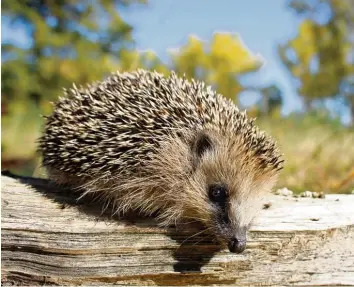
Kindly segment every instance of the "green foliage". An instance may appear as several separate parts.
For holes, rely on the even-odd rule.
[[[2,86],[6,99],[26,98],[30,95],[41,100],[55,99],[63,86],[67,86],[73,82],[80,84],[96,80],[108,71],[119,66],[119,54],[125,48],[131,47],[133,43],[131,33],[132,27],[123,21],[116,7],[120,5],[128,5],[127,1],[49,1],[37,1],[33,0],[21,1],[3,0],[3,17],[10,17],[13,24],[19,23],[27,29],[33,43],[29,49],[21,50],[9,44],[3,45],[3,56],[5,60],[2,73],[4,81]]]
[[[353,27],[354,29],[354,9],[351,1],[343,0],[291,0],[289,3],[290,7],[302,17],[304,17],[304,21],[300,24],[298,35],[285,44],[279,46],[279,54],[283,62],[290,72],[293,77],[299,80],[300,84],[298,88],[299,94],[304,97],[305,102],[309,108],[314,100],[337,97],[344,99],[350,108],[354,115],[354,61],[349,59],[354,52]],[[325,12],[325,8],[329,10],[328,22],[319,22],[317,18]]]

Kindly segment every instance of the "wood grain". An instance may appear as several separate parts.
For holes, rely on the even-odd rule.
[[[124,219],[102,215],[99,208],[93,204],[77,201],[74,193],[60,188],[45,180],[19,177],[2,176],[2,255],[2,285],[171,285],[209,285],[214,284],[240,286],[261,285],[291,286],[354,285],[354,195],[327,195],[325,199],[298,198],[270,195],[266,203],[271,201],[271,207],[263,210],[258,221],[249,234],[250,238],[247,250],[241,255],[231,254],[204,235],[189,237],[199,231],[198,226],[187,226],[182,229],[171,228],[167,229],[158,228],[153,219],[143,219],[132,216]]]

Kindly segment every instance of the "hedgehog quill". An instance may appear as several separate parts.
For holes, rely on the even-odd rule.
[[[218,94],[202,82],[179,77],[173,71],[168,78],[156,72],[138,70],[134,72],[113,73],[103,81],[86,86],[67,90],[54,106],[54,111],[46,120],[43,134],[39,140],[39,150],[43,158],[42,164],[46,168],[49,178],[60,184],[64,184],[80,189],[83,195],[93,193],[113,205],[115,211],[123,213],[129,210],[138,211],[145,215],[157,214],[157,220],[162,227],[186,221],[197,220],[211,230],[220,243],[227,245],[231,252],[242,253],[246,247],[247,232],[253,220],[262,208],[262,197],[272,189],[283,166],[283,160],[275,141],[255,126],[254,121],[236,107],[233,102]]]

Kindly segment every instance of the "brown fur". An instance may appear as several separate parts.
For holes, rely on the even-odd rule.
[[[150,215],[157,212],[159,223],[163,226],[179,223],[185,221],[198,221],[211,228],[215,234],[220,235],[225,239],[234,236],[236,231],[243,228],[248,229],[261,207],[261,197],[271,190],[276,180],[278,172],[270,168],[262,169],[255,155],[242,142],[242,137],[236,135],[222,133],[212,130],[206,130],[195,132],[188,132],[181,136],[174,135],[167,137],[150,162],[145,164],[143,169],[138,172],[135,177],[123,177],[119,174],[106,178],[98,178],[94,179],[71,176],[57,170],[49,170],[50,177],[61,183],[67,183],[78,187],[84,191],[84,195],[92,193],[97,195],[114,206],[117,213],[124,213],[130,210],[137,210],[146,215]],[[222,182],[228,185],[230,193],[230,200],[229,217],[233,226],[228,234],[221,234],[217,227],[218,223],[214,217],[215,211],[208,198],[208,185],[217,182]],[[190,145],[191,141],[201,133],[209,135],[214,145],[214,149],[204,154],[196,169],[192,171],[191,162],[193,156]]]

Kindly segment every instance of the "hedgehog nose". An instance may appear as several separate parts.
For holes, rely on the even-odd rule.
[[[228,248],[230,252],[237,253],[242,253],[246,248],[246,240],[238,240],[237,238],[232,238],[229,242],[228,244]]]

